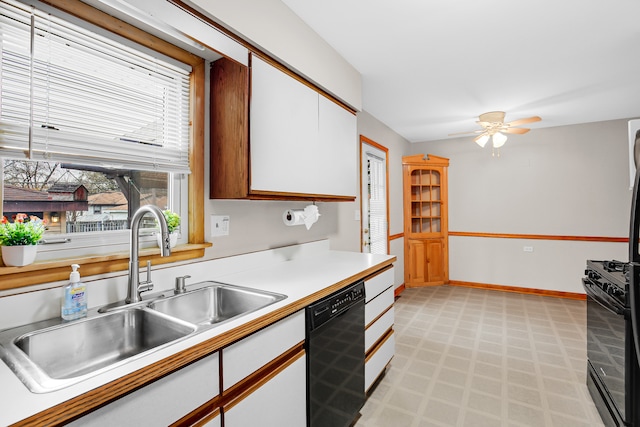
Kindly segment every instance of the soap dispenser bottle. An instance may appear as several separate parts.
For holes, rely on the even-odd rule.
[[[71,266],[72,270],[69,283],[63,290],[63,295],[61,307],[61,317],[65,320],[74,320],[87,316],[87,298],[86,285],[80,282],[80,275],[78,271],[79,265],[77,264],[72,264]]]

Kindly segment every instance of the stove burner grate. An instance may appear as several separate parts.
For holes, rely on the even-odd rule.
[[[621,272],[625,273],[627,272],[629,268],[629,264],[625,262],[614,260],[610,260],[612,261],[603,261],[603,266],[606,271],[613,272]]]

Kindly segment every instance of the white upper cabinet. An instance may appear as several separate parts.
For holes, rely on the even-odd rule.
[[[308,168],[318,148],[318,94],[314,91],[272,66],[254,56],[251,63],[250,141],[251,190],[299,193],[311,193],[311,186],[316,187],[313,183],[313,177],[308,174]]]
[[[357,185],[357,133],[356,116],[306,85],[257,57],[253,56],[251,62],[250,141],[250,191],[355,197]]]
[[[328,156],[318,157],[316,163],[320,173],[327,173],[322,183],[330,194],[350,196],[356,195],[358,180],[358,167],[357,120],[355,116],[324,96],[319,95],[319,153],[327,153]]]

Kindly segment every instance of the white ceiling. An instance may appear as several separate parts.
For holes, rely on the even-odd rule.
[[[540,0],[527,2],[520,0],[281,0],[286,4],[363,75],[363,109],[412,142],[446,139],[450,133],[475,130],[477,116],[483,112],[499,110],[507,113],[505,122],[538,114],[543,121],[529,125],[531,129],[614,119],[640,117],[640,2],[636,0]]]

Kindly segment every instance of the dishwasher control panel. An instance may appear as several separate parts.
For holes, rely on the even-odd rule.
[[[364,302],[365,294],[364,282],[360,281],[341,290],[334,293],[311,305],[307,309],[307,319],[308,325],[312,328],[319,326],[331,318],[338,315],[360,301]]]

